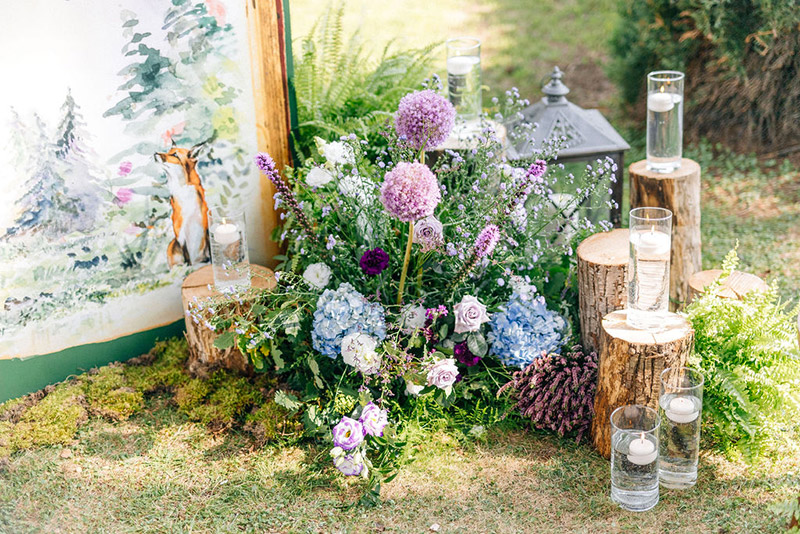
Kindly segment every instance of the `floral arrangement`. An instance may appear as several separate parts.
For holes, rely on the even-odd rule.
[[[403,96],[392,123],[383,132],[387,148],[373,151],[353,133],[330,143],[317,139],[317,157],[281,174],[268,154],[256,155],[256,164],[275,186],[275,206],[284,209],[274,237],[288,249],[276,271],[277,286],[270,290],[251,290],[234,297],[252,302],[233,313],[214,313],[214,302],[199,303],[190,313],[218,332],[217,347],[237,346],[249,356],[255,368],[277,374],[299,397],[286,400],[301,415],[308,435],[330,442],[333,465],[345,475],[369,477],[371,489],[392,478],[409,455],[403,454],[408,423],[423,417],[431,403],[442,410],[453,409],[474,422],[476,417],[500,417],[509,405],[497,392],[515,369],[525,367],[570,342],[571,287],[564,273],[571,271],[573,241],[557,234],[567,212],[590,201],[598,190],[606,189],[615,169],[611,160],[599,161],[580,178],[565,172],[556,162],[557,146],[550,146],[531,160],[509,164],[492,123],[484,119],[467,142],[468,150],[441,152],[432,166],[429,152],[450,136],[456,119],[453,106],[434,89],[426,89]],[[495,119],[516,115],[526,103],[512,90]],[[554,187],[574,187],[573,203],[560,207],[553,202]],[[573,240],[597,230],[592,222],[584,219]]]

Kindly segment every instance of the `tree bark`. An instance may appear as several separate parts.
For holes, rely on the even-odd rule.
[[[606,458],[610,457],[611,440],[610,415],[619,406],[635,404],[644,405],[657,410],[661,372],[668,367],[685,366],[694,341],[694,333],[688,321],[680,315],[671,313],[664,324],[664,330],[656,333],[635,329],[627,325],[625,310],[609,313],[603,320],[598,375],[598,383],[594,404],[595,413],[592,426],[592,440],[595,447]]]
[[[723,283],[718,295],[723,298],[742,299],[745,295],[751,291],[765,291],[769,288],[764,280],[757,276],[752,274],[738,271],[734,271]],[[717,269],[695,272],[690,279],[689,283],[690,291],[690,302],[704,292],[704,288],[716,280],[721,274],[723,270]]]
[[[700,166],[692,160],[684,158],[679,169],[671,173],[658,173],[648,170],[644,160],[633,163],[629,168],[630,178],[630,200],[631,208],[644,207],[662,207],[671,210],[673,214],[672,231],[672,243],[670,273],[670,310],[675,311],[688,303],[690,296],[689,281],[692,275],[701,269],[701,243],[700,224],[701,220],[700,197]]]
[[[629,259],[629,229],[617,229],[612,231],[595,234],[584,240],[577,248],[577,265],[579,300],[579,310],[582,344],[587,350],[595,351],[599,349],[603,318],[609,313],[625,307],[627,303],[626,275]]]
[[[212,265],[207,265],[189,275],[184,281],[182,287],[182,297],[189,353],[187,367],[193,376],[206,377],[209,371],[218,368],[226,368],[248,374],[253,370],[248,358],[235,347],[222,350],[213,346],[213,342],[220,333],[210,330],[201,323],[195,323],[187,312],[190,302],[194,302],[196,297],[198,301],[221,296],[221,293],[214,289],[214,279]],[[276,284],[273,272],[265,267],[251,264],[251,271],[253,275],[251,281],[253,288],[273,288]],[[224,312],[225,305],[217,306],[217,313]]]

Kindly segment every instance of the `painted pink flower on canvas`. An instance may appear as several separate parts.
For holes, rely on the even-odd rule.
[[[132,163],[129,161],[122,161],[119,166],[118,175],[121,177],[127,176],[132,170]]]
[[[134,193],[131,189],[122,187],[124,188],[119,188],[115,194],[114,202],[119,206],[121,206],[129,202],[133,197]]]

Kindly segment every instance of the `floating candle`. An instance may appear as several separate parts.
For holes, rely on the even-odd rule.
[[[667,112],[673,109],[675,104],[675,101],[672,94],[661,92],[652,92],[648,94],[647,103],[648,110],[655,112]]]
[[[682,396],[671,398],[665,413],[665,415],[672,421],[678,423],[689,423],[694,421],[698,417],[700,412],[697,408],[693,398]]]
[[[627,458],[631,463],[638,465],[647,465],[656,460],[658,454],[654,443],[645,437],[645,433],[642,433],[639,439],[635,439],[630,443]]]
[[[239,232],[236,225],[228,223],[218,225],[214,231],[214,238],[217,243],[221,245],[229,245],[239,240]]]
[[[639,254],[643,254],[651,256],[659,256],[668,254],[670,250],[670,237],[667,233],[651,230],[640,231],[631,233],[631,243],[636,247]]]

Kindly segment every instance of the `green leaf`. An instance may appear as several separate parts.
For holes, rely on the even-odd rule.
[[[251,311],[254,315],[258,316],[264,313],[267,309],[265,306],[259,304],[255,304],[251,306]]]
[[[324,383],[321,378],[319,365],[317,361],[313,357],[309,355],[308,360],[308,364],[314,376],[314,382],[317,388],[321,390],[325,387]]]
[[[302,405],[302,403],[293,395],[280,390],[275,393],[274,398],[274,402],[290,411],[292,414],[297,412]]]
[[[488,351],[488,344],[485,339],[483,335],[479,332],[472,332],[467,338],[467,345],[469,349],[473,354],[477,356],[482,357],[486,355]]]
[[[213,345],[215,348],[223,350],[229,348],[233,346],[236,334],[232,331],[228,331],[221,334],[214,340]]]
[[[439,332],[439,336],[442,340],[446,339],[448,332],[448,326],[447,324],[443,324],[440,329]]]

